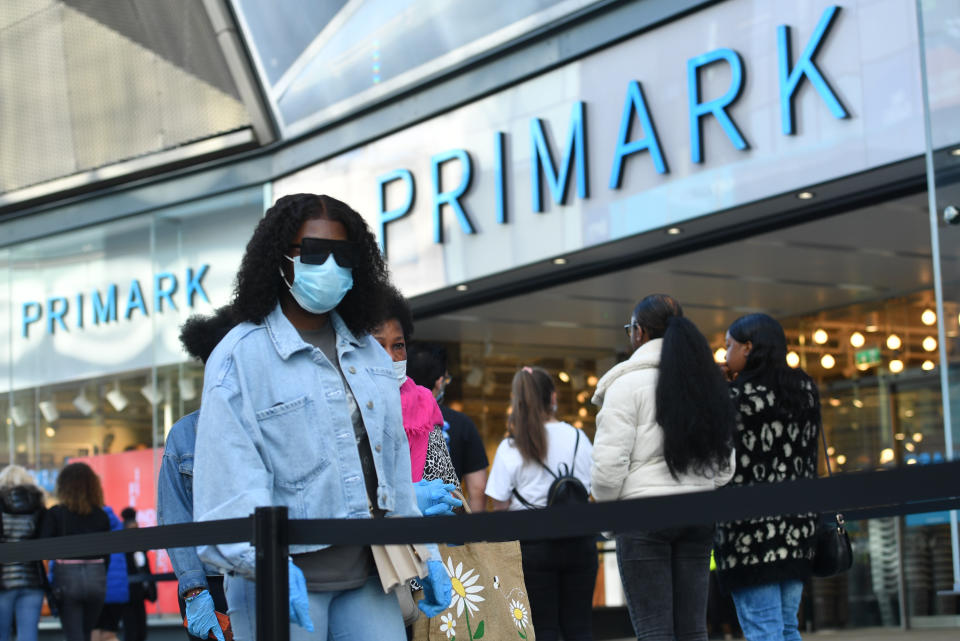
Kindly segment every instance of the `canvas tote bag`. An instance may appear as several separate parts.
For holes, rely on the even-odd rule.
[[[492,543],[468,543],[456,546],[439,545],[442,562],[450,578],[453,590],[450,608],[430,620],[422,615],[413,626],[413,641],[468,641],[486,639],[490,641],[507,641],[512,638],[521,641],[535,641],[530,609],[523,576],[520,545],[518,541]],[[455,493],[463,502],[464,508],[469,512],[468,504],[461,493]],[[423,598],[422,591],[417,591],[414,596],[418,601]]]

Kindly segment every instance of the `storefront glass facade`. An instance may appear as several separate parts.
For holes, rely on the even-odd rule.
[[[179,417],[199,407],[203,370],[179,348],[178,328],[191,313],[205,313],[228,301],[241,253],[266,204],[287,193],[322,191],[344,199],[362,213],[380,238],[394,278],[420,314],[414,338],[446,344],[452,378],[446,399],[475,420],[491,458],[504,433],[512,375],[523,365],[541,365],[557,376],[560,418],[594,436],[596,408],[589,402],[598,377],[628,354],[621,327],[642,295],[663,291],[675,296],[719,352],[728,324],[743,314],[762,310],[782,320],[794,360],[819,383],[830,466],[838,473],[937,463],[958,453],[950,419],[960,415],[960,272],[959,227],[941,222],[949,204],[960,208],[960,84],[955,80],[960,14],[950,3],[856,0],[837,5],[821,0],[773,4],[731,0],[721,2],[466,105],[259,186],[0,249],[0,415],[7,417],[0,462],[17,462],[34,470],[48,489],[65,460],[142,453],[140,474],[154,479],[165,434]],[[804,623],[821,627],[883,625],[960,625],[955,585],[956,525],[948,512],[851,524],[857,564],[843,577],[810,582],[803,611]],[[297,62],[312,40],[297,36],[267,75],[270,86],[305,84],[299,97],[273,97],[281,106],[311,97],[311,56]],[[606,555],[596,603],[621,605],[613,555]],[[891,176],[907,178],[899,190],[863,188]],[[530,3],[530,15],[550,10],[549,3]],[[384,90],[358,87],[373,103]],[[478,34],[506,27],[499,24],[475,25]],[[328,109],[356,96],[329,96]],[[234,8],[247,13],[257,4],[236,0]],[[442,3],[422,24],[443,18]],[[559,3],[570,12],[592,3]],[[927,155],[927,182],[917,161]],[[292,111],[291,124],[311,116]],[[122,502],[138,505],[132,489]],[[365,40],[357,55],[371,54]]]

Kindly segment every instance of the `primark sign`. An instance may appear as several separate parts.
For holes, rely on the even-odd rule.
[[[868,0],[759,3],[748,0],[726,0],[498,92],[277,180],[273,186],[274,197],[305,191],[340,195],[367,218],[388,258],[393,277],[407,295],[414,296],[655,230],[921,154],[924,148],[923,113],[916,7],[910,2],[879,4]]]
[[[724,143],[742,152],[748,152],[751,147],[730,111],[744,90],[746,71],[745,58],[733,48],[722,47],[689,58],[685,64],[690,163],[701,166],[705,159],[704,126],[709,119],[718,126],[727,139]],[[544,121],[537,117],[530,119],[528,135],[530,212],[544,212],[544,195],[542,186],[545,182],[555,204],[566,205],[571,179],[575,181],[577,198],[589,198],[587,165],[589,152],[585,117],[587,102],[580,100],[573,103],[558,163],[548,141]],[[829,114],[837,120],[851,116],[828,81],[828,73],[817,65],[816,56],[829,35],[840,9],[836,4],[826,8],[795,60],[790,25],[779,25],[776,30],[777,79],[765,86],[776,88],[782,135],[797,135],[797,126],[795,114],[798,90],[804,82],[809,82]],[[632,79],[622,88],[625,96],[614,141],[613,153],[605,159],[609,170],[607,189],[621,189],[625,164],[641,152],[648,154],[651,169],[662,175],[670,173],[668,159],[641,81]],[[443,211],[452,211],[463,233],[470,235],[478,232],[463,201],[464,197],[474,185],[474,162],[468,149],[457,148],[431,155],[429,190],[433,243],[444,241]],[[377,222],[382,250],[387,251],[387,225],[411,214],[417,189],[414,175],[408,168],[398,168],[377,177]],[[493,150],[492,188],[495,192],[493,214],[497,224],[507,224],[510,217],[506,192],[506,132],[492,132],[490,144]],[[708,98],[700,80],[704,74],[716,66],[722,66],[730,81],[720,95]],[[441,166],[447,163],[458,163],[461,176],[456,186],[446,189],[441,185]],[[391,207],[386,198],[387,188],[391,183],[400,183],[398,203]],[[612,119],[598,135],[613,134]]]
[[[29,338],[31,329],[52,335],[58,332],[79,331],[89,327],[107,326],[119,323],[121,319],[128,321],[148,319],[151,313],[158,314],[163,313],[164,309],[178,310],[178,299],[181,305],[192,309],[198,299],[208,304],[210,300],[203,286],[203,280],[210,266],[205,264],[196,269],[188,267],[182,277],[170,272],[161,272],[152,276],[152,288],[145,294],[140,279],[133,279],[121,290],[117,283],[109,283],[104,288],[48,297],[44,300],[30,300],[22,303],[20,328],[22,338]]]

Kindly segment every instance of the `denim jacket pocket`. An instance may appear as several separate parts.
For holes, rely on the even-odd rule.
[[[267,457],[277,485],[289,488],[303,488],[329,464],[329,455],[325,439],[319,437],[314,424],[318,419],[314,414],[314,404],[308,395],[258,411],[255,415],[263,438]]]

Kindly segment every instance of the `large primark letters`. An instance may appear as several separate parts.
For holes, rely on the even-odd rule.
[[[118,322],[118,309],[125,320],[133,320],[138,313],[144,317],[150,316],[142,287],[138,279],[132,279],[121,298],[117,284],[109,284],[104,291],[79,292],[69,298],[65,296],[53,296],[46,299],[45,304],[40,301],[28,301],[21,304],[21,336],[28,339],[30,326],[41,321],[45,311],[46,318],[45,329],[48,334],[54,334],[58,327],[62,331],[68,331],[68,325],[82,331],[87,323],[95,326]],[[161,272],[153,275],[152,304],[154,313],[163,313],[165,305],[172,310],[178,309],[174,297],[180,290],[178,276],[170,272]],[[202,282],[210,266],[205,264],[198,269],[187,268],[183,281],[184,289],[183,299],[187,307],[193,308],[197,297],[210,304],[210,300]]]
[[[687,78],[690,154],[692,163],[703,164],[705,152],[702,132],[705,120],[711,118],[718,123],[735,149],[748,152],[751,145],[728,111],[741,95],[747,71],[742,55],[730,48],[718,48],[687,60]],[[571,175],[575,176],[577,198],[588,199],[586,102],[578,101],[573,104],[561,162],[557,166],[540,118],[531,118],[529,129],[531,212],[544,212],[542,185],[545,179],[554,203],[565,204]],[[779,77],[769,87],[778,87],[782,135],[792,136],[797,130],[794,109],[795,97],[804,79],[808,79],[831,115],[840,120],[850,116],[816,62],[816,54],[826,39],[840,10],[839,6],[829,6],[823,13],[802,51],[794,63],[789,26],[780,25],[770,39],[776,42]],[[662,175],[670,173],[667,152],[663,149],[641,81],[633,80],[627,84],[608,184],[610,190],[620,189],[625,160],[644,150],[649,153],[655,171]],[[466,149],[452,149],[431,156],[431,190],[434,243],[444,243],[442,211],[445,205],[452,210],[464,234],[476,234],[476,228],[462,199],[474,182],[474,161]],[[415,203],[416,181],[411,169],[399,168],[377,177],[377,217],[381,247],[387,253],[387,225],[410,214]],[[510,219],[505,192],[507,133],[497,131],[492,133],[494,165],[492,189],[496,189],[495,206],[497,223],[506,225]],[[718,97],[708,98],[702,95],[701,75],[719,64],[729,68],[730,82],[727,91]],[[461,166],[461,181],[454,187],[441,185],[441,165],[456,162]],[[387,202],[387,189],[393,183],[399,183],[401,196],[392,208]],[[631,137],[634,120],[639,122],[642,133],[636,140]]]

